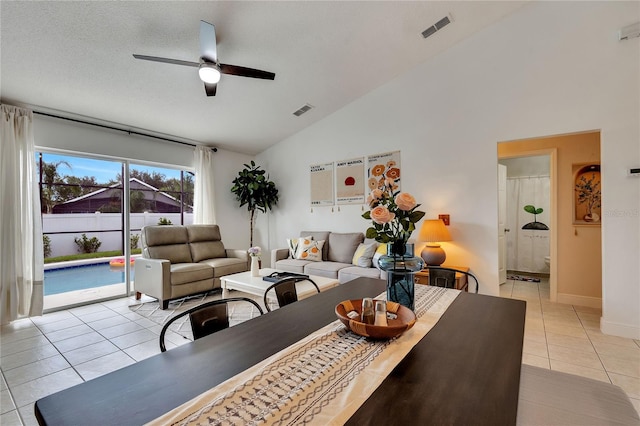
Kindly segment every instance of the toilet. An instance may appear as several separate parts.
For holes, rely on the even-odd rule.
[[[544,259],[544,261],[548,268],[549,266],[550,268],[550,256],[545,256]]]

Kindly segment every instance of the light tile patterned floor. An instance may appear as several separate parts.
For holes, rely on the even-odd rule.
[[[542,277],[540,283],[510,280],[501,286],[499,294],[503,297],[525,300],[527,305],[523,354],[523,363],[591,378],[618,385],[627,393],[636,409],[640,414],[640,341],[601,334],[599,324],[602,310],[577,306],[549,302],[549,280]]]
[[[34,402],[42,397],[141,360],[159,352],[158,337],[161,327],[128,309],[133,299],[123,298],[16,321],[0,329],[0,424],[4,426],[15,425],[37,425],[34,413]],[[640,412],[640,341],[604,335],[599,332],[599,310],[550,303],[548,284],[545,280],[540,284],[517,281],[509,281],[501,287],[501,296],[527,300],[527,315],[523,362],[556,370],[564,371],[613,383],[622,387],[632,399],[636,409]],[[173,347],[188,342],[177,335],[166,346]]]

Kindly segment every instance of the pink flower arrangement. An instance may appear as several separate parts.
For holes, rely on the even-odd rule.
[[[258,256],[258,258],[261,254],[261,248],[258,246],[254,246],[256,247],[251,247],[248,251],[249,255],[253,257],[256,256]]]
[[[366,237],[384,243],[400,241],[405,244],[415,229],[415,225],[426,213],[416,210],[419,205],[411,194],[404,192],[399,192],[394,196],[393,191],[397,186],[393,178],[388,177],[384,179],[382,188],[374,188],[368,197],[367,201],[371,209],[363,214],[362,217],[372,221],[372,226],[367,229],[366,233]]]

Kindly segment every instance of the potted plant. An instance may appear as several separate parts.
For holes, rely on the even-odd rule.
[[[255,219],[255,211],[258,210],[264,213],[278,203],[278,190],[274,182],[270,181],[265,175],[265,171],[256,166],[254,161],[251,161],[250,165],[244,164],[245,168],[239,172],[237,177],[233,181],[233,186],[230,191],[236,195],[236,200],[240,202],[240,207],[245,206],[250,213],[250,246],[253,246],[253,234]]]

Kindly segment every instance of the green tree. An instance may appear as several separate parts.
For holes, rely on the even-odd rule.
[[[65,202],[70,200],[90,193],[97,190],[98,184],[95,177],[91,176],[80,177],[67,175],[62,179],[65,183],[73,186],[61,186],[57,188],[61,199]]]
[[[135,178],[155,188],[160,189],[164,187],[166,180],[166,176],[161,173],[155,172],[150,173],[146,171],[142,171],[135,169],[131,169],[129,174],[131,178]],[[115,180],[112,181],[108,184],[120,184],[122,181],[122,176],[119,172],[116,176]]]
[[[42,183],[41,192],[41,198],[42,208],[45,213],[51,214],[54,206],[63,202],[66,201],[60,193],[61,186],[53,185],[55,183],[64,183],[63,179],[60,174],[58,169],[63,165],[71,169],[71,165],[65,161],[61,161],[49,163],[42,161],[42,174],[41,179]]]
[[[250,165],[244,164],[245,169],[241,170],[238,175],[233,181],[233,186],[230,191],[236,195],[236,199],[240,202],[240,207],[246,205],[247,209],[250,213],[250,246],[253,246],[253,235],[255,219],[255,211],[258,210],[264,213],[278,203],[278,190],[274,182],[270,181],[265,175],[265,171],[260,169],[260,166],[256,166],[254,161],[251,161]]]

